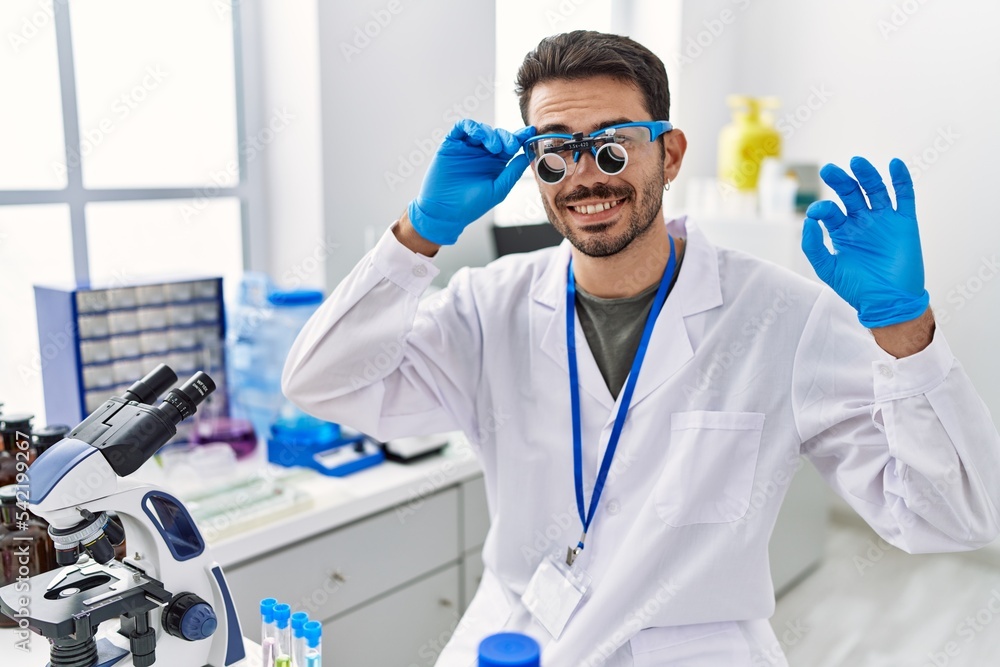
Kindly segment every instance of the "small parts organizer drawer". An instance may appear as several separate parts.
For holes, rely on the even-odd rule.
[[[223,345],[225,332],[222,279],[218,277],[200,277],[189,279],[128,285],[51,287],[35,285],[35,291],[44,393],[47,419],[51,422],[78,423],[111,395],[118,395],[159,363],[165,363],[175,371],[181,383],[196,370],[204,370],[215,380],[220,392],[225,388]]]

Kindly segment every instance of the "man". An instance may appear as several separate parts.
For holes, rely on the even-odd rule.
[[[517,76],[524,129],[513,134],[468,120],[457,123],[429,167],[420,195],[305,326],[287,359],[282,388],[294,402],[311,413],[383,439],[459,428],[469,435],[484,471],[493,524],[484,548],[485,577],[439,666],[474,665],[478,641],[503,629],[529,633],[543,644],[544,667],[592,665],[761,665],[786,663],[768,621],[775,608],[766,547],[785,491],[802,453],[887,542],[912,553],[974,549],[998,534],[1000,438],[986,409],[935,326],[924,285],[911,179],[901,161],[890,164],[896,208],[874,166],[858,157],[850,165],[860,184],[833,164],[821,171],[848,211],[827,200],[809,207],[802,248],[831,290],[744,254],[716,247],[685,219],[664,221],[661,194],[678,175],[686,148],[685,135],[670,126],[667,75],[658,57],[628,38],[583,31],[549,37],[527,56]],[[430,258],[503,198],[530,162],[551,224],[567,239],[561,246],[459,271],[441,296],[418,300],[437,272]],[[364,372],[369,358],[399,351],[378,378]],[[836,254],[826,251],[818,219],[830,230]]]

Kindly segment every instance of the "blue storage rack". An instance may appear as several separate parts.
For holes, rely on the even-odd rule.
[[[225,323],[222,278],[217,276],[199,276],[120,283],[52,286],[34,285],[46,419],[48,423],[78,424],[111,395],[118,395],[160,363],[165,363],[177,373],[179,385],[197,370],[204,370],[217,384],[214,399],[223,403],[227,394],[224,357]],[[178,428],[177,441],[186,439],[191,423],[183,422]]]

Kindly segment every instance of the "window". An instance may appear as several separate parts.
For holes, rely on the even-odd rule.
[[[246,240],[263,207],[248,185],[248,159],[241,149],[247,133],[242,93],[241,8],[237,0],[201,0],[108,0],[74,4],[65,0],[5,0],[0,7],[0,86],[9,103],[0,105],[0,269],[0,304],[6,325],[0,329],[0,400],[9,412],[33,412],[38,426],[45,424],[32,284],[68,284],[150,277],[186,272],[224,276],[231,285],[248,265]]]

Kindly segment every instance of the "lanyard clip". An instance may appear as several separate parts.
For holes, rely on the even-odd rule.
[[[572,567],[577,557],[582,551],[584,547],[584,543],[586,536],[586,532],[583,532],[577,547],[568,547],[567,552],[566,565]]]

